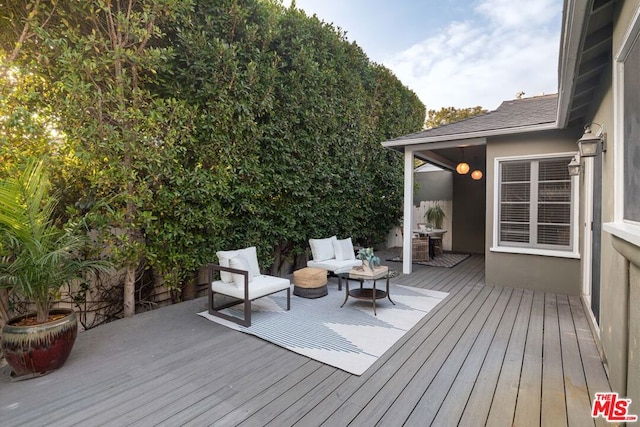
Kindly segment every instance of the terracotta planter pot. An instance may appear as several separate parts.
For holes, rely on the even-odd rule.
[[[50,311],[50,314],[67,314],[63,318],[47,323],[31,326],[16,326],[15,323],[26,317],[22,316],[11,319],[2,329],[2,347],[6,360],[13,369],[11,376],[15,378],[24,377],[28,378],[38,376],[61,367],[68,358],[76,338],[78,326],[76,313],[71,310],[58,309]]]

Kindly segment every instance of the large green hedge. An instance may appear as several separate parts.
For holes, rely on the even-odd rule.
[[[370,61],[360,47],[346,39],[343,32],[293,7],[285,8],[277,1],[244,0],[188,1],[172,0],[93,1],[59,4],[52,19],[31,21],[32,36],[20,45],[21,55],[12,57],[13,65],[28,67],[56,87],[43,98],[78,160],[63,163],[65,192],[79,215],[89,210],[100,213],[103,225],[127,229],[126,238],[117,233],[122,260],[140,270],[150,267],[163,276],[167,284],[178,289],[200,265],[215,260],[215,250],[257,245],[261,264],[283,274],[305,259],[309,237],[352,236],[355,242],[368,246],[382,241],[402,214],[402,163],[399,155],[380,146],[382,140],[420,130],[425,116],[424,104],[387,69]],[[24,3],[8,2],[7,14],[13,25],[1,27],[7,57],[28,15],[19,13]],[[109,32],[101,33],[94,21],[114,17],[123,32],[130,31],[131,48],[114,47]],[[41,4],[40,18],[52,11]],[[138,14],[121,14],[130,9]]]

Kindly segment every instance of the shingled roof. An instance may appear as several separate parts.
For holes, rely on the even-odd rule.
[[[505,101],[494,111],[450,124],[403,136],[382,143],[386,146],[406,145],[412,140],[417,140],[421,142],[438,141],[515,133],[520,131],[524,132],[556,127],[557,108],[558,94],[552,94],[527,98]]]

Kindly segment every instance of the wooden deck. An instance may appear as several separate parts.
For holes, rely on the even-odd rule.
[[[11,383],[8,367],[0,369],[0,424],[4,426],[138,425],[301,426],[396,426],[460,425],[467,426],[581,426],[594,425],[589,409],[595,392],[609,391],[608,381],[579,298],[484,285],[484,257],[473,256],[452,269],[418,266],[412,275],[395,278],[396,283],[450,292],[448,297],[397,343],[362,376],[353,375],[203,319],[194,313],[205,309],[205,298],[186,302],[108,324],[80,334],[70,358],[62,369],[41,378]],[[329,291],[337,292],[335,282]],[[400,264],[390,264],[400,270]]]

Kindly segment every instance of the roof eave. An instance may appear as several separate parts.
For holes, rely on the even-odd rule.
[[[575,0],[573,1],[565,0],[565,4],[561,39],[558,78],[558,98],[557,123],[560,128],[566,127],[569,119],[569,110],[574,92],[577,74],[577,69],[580,58],[581,46],[583,35],[586,30],[587,20],[588,14],[592,7],[593,0]]]
[[[517,134],[544,131],[558,129],[556,122],[547,123],[509,128],[481,131],[439,136],[425,137],[407,138],[399,140],[391,140],[382,142],[382,146],[390,148],[397,148],[414,145],[429,143],[456,141],[479,138],[484,138],[496,136]]]

